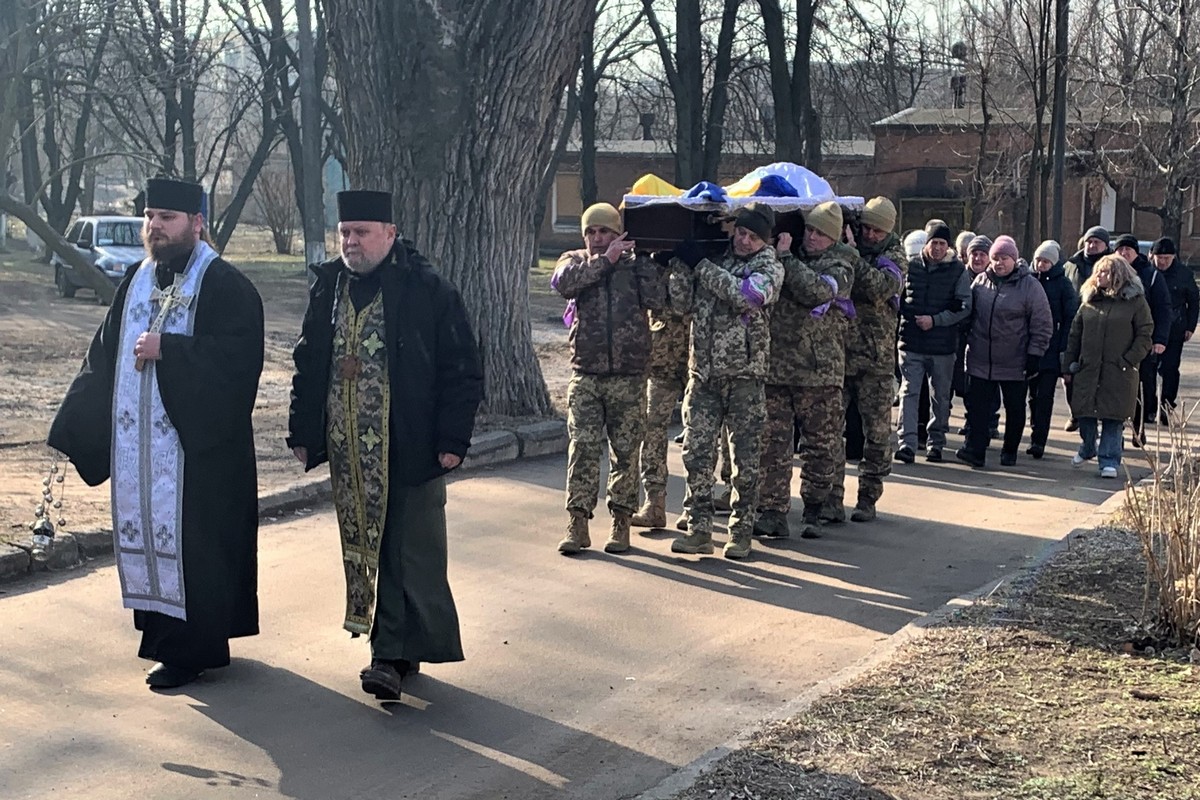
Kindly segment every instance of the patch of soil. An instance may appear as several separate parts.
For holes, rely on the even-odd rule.
[[[81,290],[74,299],[57,297],[50,266],[33,261],[27,253],[0,257],[0,373],[8,378],[0,384],[0,527],[0,538],[25,538],[50,462],[44,439],[55,410],[80,365],[92,337],[107,311],[88,290]],[[299,262],[255,261],[236,252],[229,257],[253,280],[263,299],[265,318],[265,361],[254,416],[260,494],[275,491],[302,481],[303,473],[284,443],[292,372],[291,353],[307,301],[307,279]],[[531,297],[534,342],[556,408],[565,414],[565,387],[571,371],[566,354],[566,335],[561,323],[562,299],[542,293]],[[86,487],[70,469],[64,486],[66,530],[102,530],[111,527],[108,483],[96,488]],[[530,420],[480,416],[478,431],[508,427]],[[549,318],[554,304],[558,308],[552,324]]]
[[[745,746],[722,760],[675,800],[789,799],[882,800],[889,798],[1052,800],[1092,798],[1175,800],[1200,797],[1200,665],[1190,664],[1187,650],[1133,654],[1125,644],[1138,634],[1144,582],[1138,539],[1126,530],[1106,527],[1082,536],[1042,567],[950,619],[945,625],[902,648],[892,659],[800,715],[763,728]]]

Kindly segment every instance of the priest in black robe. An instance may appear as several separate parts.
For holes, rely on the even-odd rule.
[[[229,639],[258,634],[257,569],[257,481],[252,416],[265,352],[262,302],[253,284],[204,241],[203,190],[197,184],[154,178],[146,186],[143,236],[148,258],[128,271],[52,424],[47,443],[68,456],[88,486],[112,480],[115,550],[124,605],[134,610],[134,625],[142,634],[139,656],[157,662],[145,676],[152,689],[181,686],[207,670],[229,664]]]
[[[483,395],[483,375],[476,343],[460,294],[409,242],[399,238],[392,220],[391,194],[374,191],[346,191],[338,194],[340,257],[314,266],[308,306],[294,353],[295,367],[287,443],[307,471],[329,461],[347,584],[345,627],[352,635],[369,634],[372,660],[359,674],[363,690],[381,700],[399,699],[402,679],[422,662],[450,662],[463,660],[457,612],[447,579],[446,474],[460,465],[470,446],[476,411]]]

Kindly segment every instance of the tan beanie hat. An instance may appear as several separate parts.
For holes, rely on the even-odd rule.
[[[841,240],[843,233],[843,216],[841,207],[834,201],[826,201],[813,208],[805,217],[805,224],[817,230],[837,242]]]
[[[581,233],[586,231],[589,226],[602,226],[619,234],[623,232],[622,220],[619,211],[609,203],[597,203],[588,207],[583,213],[581,219]]]
[[[892,232],[896,226],[897,212],[895,206],[888,198],[880,196],[871,199],[867,202],[861,214],[861,223],[886,232]]]

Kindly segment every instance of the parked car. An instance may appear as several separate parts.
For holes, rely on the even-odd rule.
[[[145,257],[141,238],[142,218],[129,216],[93,216],[78,218],[65,237],[88,262],[96,267],[115,284],[120,283],[129,268],[138,265]],[[89,288],[89,284],[79,276],[73,267],[54,254],[51,260],[54,270],[55,284],[61,296],[67,298],[73,297],[78,288]]]

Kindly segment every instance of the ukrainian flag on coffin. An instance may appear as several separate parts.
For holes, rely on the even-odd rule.
[[[790,162],[778,162],[755,169],[735,183],[725,187],[728,196],[732,198],[765,197],[798,198],[813,204],[838,199],[829,183],[808,169]]]
[[[629,194],[643,196],[671,196],[678,197],[684,194],[683,190],[656,175],[651,173],[643,176],[636,181],[631,188]]]

